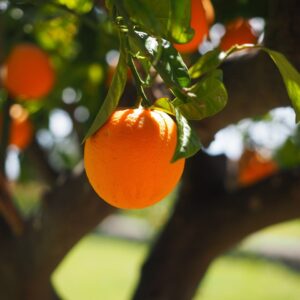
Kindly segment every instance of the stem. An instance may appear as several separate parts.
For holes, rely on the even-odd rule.
[[[131,71],[135,81],[137,90],[138,98],[136,105],[138,106],[143,105],[144,107],[148,107],[152,105],[146,94],[144,90],[145,83],[142,79],[137,69],[135,64],[130,50],[130,46],[128,36],[128,30],[127,25],[129,25],[130,21],[123,8],[121,4],[120,7],[116,5],[116,9],[120,11],[120,15],[122,15],[121,20],[121,21],[125,20],[126,21],[126,25],[118,24],[120,28],[125,27],[120,31],[124,34],[119,37],[123,40],[127,57],[127,64]]]
[[[146,107],[152,106],[150,101],[147,97],[144,90],[143,85],[144,87],[144,83],[139,74],[136,67],[130,54],[128,52],[128,60],[127,62],[133,75],[136,84],[137,92],[139,97],[137,97],[143,101],[138,100],[139,103],[137,104],[141,104]]]
[[[154,56],[149,53],[140,37],[138,37],[135,31],[134,25],[132,23],[125,9],[124,8],[122,1],[118,0],[113,0],[114,4],[120,13],[120,14],[124,19],[126,23],[128,30],[128,32],[132,38],[138,46],[144,56],[145,56],[150,60],[152,65],[160,75],[166,85],[170,90],[176,97],[185,98],[186,98],[186,95],[184,90],[174,85],[174,84],[169,78],[165,71],[160,67],[159,61],[162,54],[162,44],[159,39],[158,41],[159,43],[158,52],[156,56]]]
[[[228,58],[231,54],[233,54],[235,52],[242,51],[248,49],[258,49],[263,50],[264,47],[262,45],[254,44],[255,45],[249,44],[245,44],[243,45],[237,45],[233,47],[226,51],[224,56],[222,60],[223,63],[227,57]]]

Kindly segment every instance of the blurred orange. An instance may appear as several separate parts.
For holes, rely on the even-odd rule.
[[[4,86],[13,97],[17,97],[21,99],[37,99],[46,96],[51,90],[53,86],[55,74],[48,56],[43,50],[32,44],[25,44],[20,44],[14,47],[4,63]]]
[[[250,44],[255,44],[257,41],[257,37],[254,33],[250,24],[249,21],[242,18],[237,18],[226,25],[226,31],[220,42],[220,46],[221,50],[226,51],[235,45]]]
[[[210,0],[202,0],[203,6],[204,8],[207,21],[208,24],[211,25],[212,25],[215,19],[215,13],[214,8]]]
[[[179,52],[184,53],[191,53],[197,50],[199,45],[203,42],[204,38],[208,35],[208,29],[209,31],[208,23],[209,23],[206,16],[206,11],[204,7],[205,6],[202,0],[191,0],[191,26],[194,30],[195,32],[194,36],[190,42],[183,44],[174,44],[174,46]],[[206,9],[209,11],[209,8]],[[205,1],[206,2],[210,0]],[[210,18],[212,17],[211,15]]]
[[[28,112],[20,105],[19,104],[15,104],[11,106],[10,111],[10,117],[11,119],[9,137],[9,144],[14,146],[20,149],[21,150],[23,150],[28,146],[32,139],[34,130],[33,131],[33,126],[29,118]],[[0,117],[0,122],[2,123],[2,117]],[[2,128],[2,124],[1,125]]]
[[[242,186],[247,186],[253,184],[258,181],[264,178],[273,174],[278,171],[278,167],[276,163],[272,160],[264,158],[258,153],[252,150],[246,149],[243,154],[239,162],[238,183]]]

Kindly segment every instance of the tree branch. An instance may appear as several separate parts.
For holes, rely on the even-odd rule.
[[[224,63],[222,67],[224,74],[224,82],[229,94],[228,103],[222,112],[195,124],[199,131],[202,142],[207,145],[211,142],[216,132],[221,129],[242,119],[254,117],[264,114],[275,107],[286,106],[290,106],[291,102],[288,96],[281,77],[276,67],[269,57],[263,53],[255,51],[244,56],[231,59]],[[300,64],[297,66],[300,71]]]
[[[290,106],[291,103],[289,99],[281,77],[276,67],[269,57],[265,54],[260,52],[252,52],[244,56],[229,60],[222,66],[224,73],[224,83],[228,90],[229,98],[228,104],[222,112],[212,117],[195,124],[199,128],[199,132],[203,142],[206,146],[213,138],[214,134],[219,130],[230,124],[235,123],[244,118],[254,117],[263,114],[276,107],[283,106]],[[285,54],[292,64],[300,71],[300,38],[300,20],[299,16],[300,6],[300,2],[296,0],[275,0],[269,2],[270,12],[266,30],[264,43],[266,47],[280,51]]]
[[[69,250],[86,234],[99,224],[104,218],[116,209],[103,202],[92,189],[86,178],[85,172],[82,169],[79,173],[75,174],[69,178],[62,184],[45,195],[40,212],[28,224],[27,230],[21,242],[25,244],[21,250],[26,253],[27,260],[22,262],[24,272],[29,272],[23,277],[28,278],[27,286],[32,286],[35,290],[39,285],[44,286],[48,283],[49,276]]]
[[[2,174],[0,172],[0,213],[14,235],[19,236],[22,232],[24,228],[24,223],[21,215],[14,205],[6,180]]]
[[[279,174],[248,188],[229,193],[224,187],[220,179],[224,174],[224,169],[216,168],[215,158],[210,158],[201,153],[188,161],[185,178],[179,196],[179,200],[171,217],[154,246],[142,270],[142,275],[133,299],[179,300],[192,298],[211,261],[216,257],[234,245],[247,235],[269,225],[298,217],[300,216],[300,192],[299,188],[300,178],[300,170]],[[208,144],[218,130],[243,118],[264,114],[272,108],[290,105],[283,83],[278,71],[271,61],[264,53],[251,53],[243,57],[229,60],[223,65],[225,84],[229,93],[229,103],[221,113],[196,124],[203,142]],[[266,35],[265,45],[273,49],[282,51],[296,67],[300,71],[300,54],[298,50],[300,45],[300,19],[298,15],[300,7],[300,2],[296,0],[273,0],[268,2],[271,8]],[[221,161],[216,165],[225,166]]]
[[[270,225],[300,216],[300,192],[299,188],[300,180],[300,169],[276,175],[248,188],[238,190],[232,193],[225,190],[221,179],[224,169],[224,157],[214,158],[201,153],[188,161],[187,172],[180,192],[179,199],[173,214],[153,248],[150,256],[142,269],[142,276],[133,300],[146,300],[150,299],[163,300],[191,299],[197,289],[199,280],[203,277],[209,265],[214,258],[230,248],[249,234]],[[223,164],[223,172],[220,168]]]

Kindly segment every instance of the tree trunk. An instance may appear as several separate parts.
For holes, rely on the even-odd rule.
[[[298,200],[300,196],[299,183],[299,171],[279,175],[248,188],[230,192],[225,189],[221,178],[224,173],[224,163],[222,158],[210,158],[202,153],[188,160],[188,167],[185,171],[185,178],[180,191],[178,201],[173,214],[155,243],[142,269],[141,277],[134,295],[133,300],[188,300],[192,298],[211,261],[249,234],[266,226],[290,219],[300,217],[300,205]],[[224,74],[224,80],[229,92],[229,103],[223,111],[216,116],[205,120],[196,124],[203,142],[207,144],[211,141],[216,131],[243,118],[265,113],[272,108],[279,106],[290,105],[288,98],[279,73],[265,54],[252,53],[246,56],[229,61],[223,66]],[[299,0],[271,0],[269,3],[270,13],[267,25],[265,45],[283,52],[299,70],[300,67],[300,55],[298,50],[300,45],[300,20],[299,16],[300,4]]]
[[[233,191],[227,191],[224,187],[223,178],[225,166],[224,157],[210,157],[206,154],[200,153],[188,161],[185,177],[179,195],[179,200],[171,217],[155,244],[145,264],[142,269],[141,278],[134,296],[134,300],[146,300],[150,299],[165,300],[187,300],[192,298],[198,287],[199,282],[203,277],[209,265],[215,258],[234,246],[243,238],[252,233],[267,226],[295,218],[300,217],[300,191],[299,187],[300,179],[300,169],[275,175],[250,187]]]

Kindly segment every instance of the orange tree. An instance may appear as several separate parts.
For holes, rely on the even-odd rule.
[[[287,141],[275,156],[286,170],[257,182],[230,191],[226,186],[226,160],[224,156],[212,157],[201,150],[201,144],[208,145],[218,130],[243,118],[261,115],[274,107],[292,105],[299,121],[300,106],[299,43],[300,4],[298,0],[230,1],[214,0],[215,22],[227,23],[239,17],[247,19],[258,16],[264,18],[267,24],[262,45],[233,46],[226,52],[222,52],[216,43],[211,51],[201,54],[196,51],[183,59],[173,45],[189,43],[197,35],[196,26],[191,26],[191,0],[147,0],[67,1],[14,0],[1,3],[0,10],[1,117],[0,176],[0,299],[16,299],[45,300],[60,299],[51,284],[50,276],[70,249],[116,208],[101,200],[90,185],[82,165],[83,149],[82,141],[86,141],[86,171],[93,187],[107,201],[121,207],[140,207],[157,201],[173,187],[181,173],[184,159],[186,163],[183,179],[173,211],[152,248],[142,270],[133,299],[191,299],[212,260],[252,232],[274,223],[299,217],[299,173],[293,170],[300,163],[297,133]],[[24,184],[33,180],[47,187],[36,208],[28,214],[17,209],[14,192],[7,183],[5,164],[7,152],[10,151],[11,110],[14,105],[21,106],[28,116],[36,134],[28,148],[19,154],[21,165],[20,181]],[[10,64],[17,46],[26,44],[39,50],[37,55],[26,54]],[[118,61],[111,83],[106,85],[112,57]],[[66,122],[60,124],[56,114],[67,116],[70,129],[66,135]],[[260,202],[259,209],[253,209],[252,200]],[[132,107],[126,115],[120,107]],[[126,81],[129,67],[133,80]],[[120,205],[121,195],[130,196]],[[97,163],[103,170],[97,174]],[[242,54],[231,59],[240,49]]]

